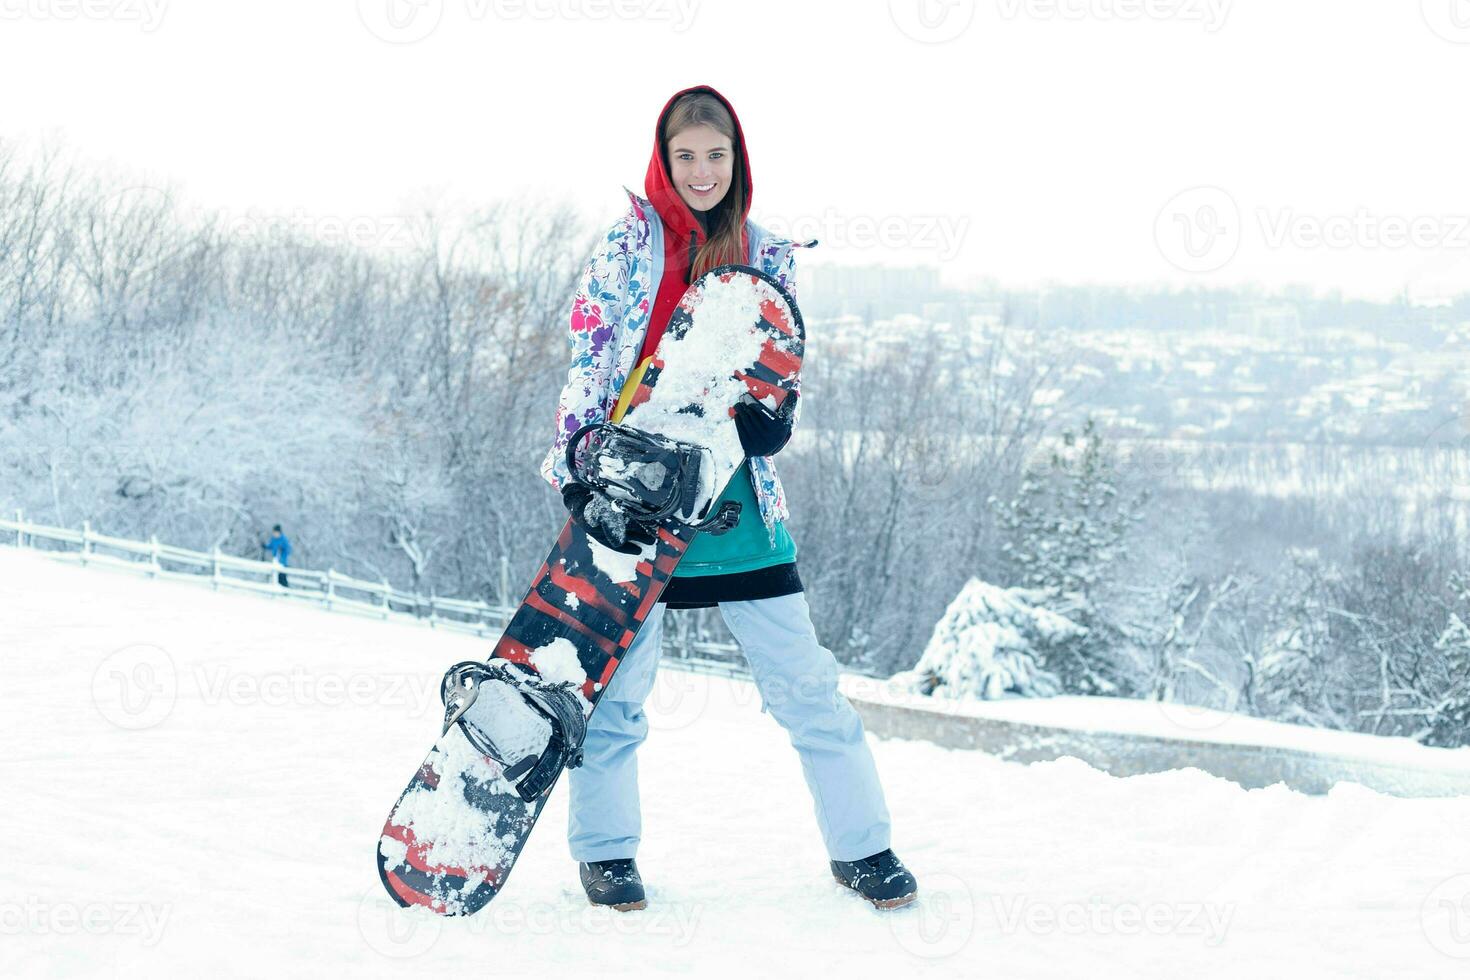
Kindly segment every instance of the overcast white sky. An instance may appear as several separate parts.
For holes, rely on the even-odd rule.
[[[1470,139],[1464,121],[1470,78],[1470,0],[710,0],[0,0],[0,138],[59,137],[83,155],[175,181],[193,203],[230,209],[263,208],[348,218],[390,213],[430,190],[470,202],[532,191],[570,198],[601,224],[621,211],[620,184],[640,189],[657,111],[676,88],[703,82],[721,89],[740,112],[751,148],[757,220],[825,240],[811,261],[939,264],[948,280],[1305,284],[1373,296],[1470,288]]]

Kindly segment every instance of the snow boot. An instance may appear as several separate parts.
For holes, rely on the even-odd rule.
[[[894,908],[908,904],[916,898],[917,881],[890,849],[885,850],[854,862],[830,861],[831,870],[837,882],[859,894],[878,908]]]
[[[645,891],[634,860],[630,858],[605,861],[580,863],[580,878],[589,900],[594,905],[609,906],[618,911],[628,911],[646,908]]]

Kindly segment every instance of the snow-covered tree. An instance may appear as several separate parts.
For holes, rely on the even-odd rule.
[[[1470,741],[1470,629],[1458,614],[1451,613],[1449,623],[1435,645],[1435,649],[1444,655],[1446,672],[1450,680],[1449,688],[1437,704],[1431,720],[1432,729],[1425,740],[1431,745],[1458,746]]]
[[[1450,590],[1459,609],[1450,611],[1448,624],[1435,643],[1434,650],[1444,658],[1440,664],[1443,681],[1439,696],[1432,704],[1429,718],[1430,726],[1424,740],[1427,744],[1454,747],[1470,744],[1470,628],[1464,620],[1470,613],[1470,575],[1457,572],[1451,577]]]
[[[1256,691],[1254,699],[1265,715],[1287,721],[1331,727],[1346,727],[1347,720],[1339,714],[1329,693],[1337,686],[1330,677],[1335,672],[1331,590],[1341,581],[1341,573],[1326,561],[1317,548],[1287,548],[1288,567],[1268,601],[1268,631],[1265,646],[1249,663],[1251,681]]]
[[[1061,686],[1055,675],[1041,666],[1059,645],[1085,634],[1086,629],[1038,604],[1046,598],[1042,591],[1017,587],[1002,588],[973,577],[953,600],[937,625],[916,666],[893,677],[894,683],[920,693],[943,697],[993,700],[1008,696],[1043,697],[1061,693]]]
[[[27,154],[0,140],[0,508],[73,528],[85,520],[108,534],[257,556],[264,529],[279,521],[289,530],[297,562],[452,595],[496,597],[502,555],[517,568],[534,568],[563,512],[536,470],[551,433],[555,394],[565,376],[565,305],[592,234],[564,207],[532,200],[446,209],[452,217],[385,218],[366,245],[334,240],[329,228],[265,215],[228,216],[199,212],[147,180],[67,163],[60,154]]]
[[[1000,548],[1010,576],[1024,587],[1041,591],[1052,609],[1087,628],[1085,632],[1058,647],[1045,665],[1055,672],[1067,692],[1118,695],[1134,694],[1140,681],[1130,675],[1118,654],[1127,637],[1094,600],[1112,568],[1123,555],[1127,530],[1142,518],[1147,491],[1126,497],[1120,490],[1116,464],[1089,416],[1079,436],[1069,428],[1062,433],[1062,447],[1051,452],[1045,466],[1027,468],[1016,496],[997,506],[999,524],[1006,537]]]

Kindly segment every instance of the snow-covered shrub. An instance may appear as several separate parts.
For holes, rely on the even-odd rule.
[[[1085,628],[1036,604],[1044,597],[1040,589],[1002,588],[972,577],[948,607],[914,669],[893,676],[895,685],[920,693],[953,698],[997,699],[1008,696],[1044,697],[1061,693],[1057,677],[1043,667],[1048,648],[1086,633]]]

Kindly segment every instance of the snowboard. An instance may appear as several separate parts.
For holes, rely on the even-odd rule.
[[[804,326],[794,301],[776,281],[748,265],[724,265],[711,270],[687,288],[655,352],[633,376],[613,412],[612,420],[642,431],[705,447],[716,497],[746,466],[732,412],[745,394],[778,409],[796,385],[804,350]],[[456,723],[437,741],[389,813],[376,850],[380,877],[391,898],[404,907],[419,906],[445,916],[471,915],[487,905],[504,885],[561,772],[555,771],[535,798],[524,800],[502,765],[471,742]],[[693,538],[700,532],[672,519],[657,524],[657,542],[630,556],[604,546],[569,519],[535,575],[526,596],[492,651],[490,664],[504,660],[574,693],[588,719]],[[475,710],[528,711],[500,700]],[[518,734],[536,738],[536,717]]]

